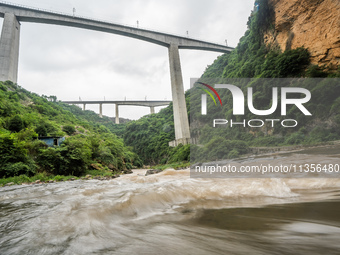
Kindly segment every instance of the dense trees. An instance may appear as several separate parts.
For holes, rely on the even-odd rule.
[[[299,127],[287,129],[280,126],[272,128],[267,125],[263,128],[212,128],[211,124],[214,118],[233,119],[237,121],[259,118],[248,111],[242,118],[232,115],[233,101],[232,95],[225,90],[218,91],[224,104],[222,109],[215,106],[213,102],[208,100],[208,116],[200,116],[200,101],[201,91],[196,88],[192,89],[190,95],[191,100],[190,105],[193,118],[195,122],[192,126],[193,135],[199,138],[204,147],[194,147],[192,151],[196,153],[196,158],[213,158],[216,154],[220,158],[230,158],[246,152],[243,148],[250,146],[272,146],[316,143],[340,139],[339,124],[340,116],[337,110],[339,103],[340,88],[339,81],[334,79],[321,79],[310,81],[301,79],[300,86],[310,90],[313,98],[305,106],[313,113],[313,117],[304,116],[297,108],[291,108],[287,115],[295,119],[300,123]],[[273,45],[264,45],[264,32],[274,28],[272,11],[267,0],[259,0],[260,7],[258,12],[250,17],[248,24],[249,29],[241,39],[235,50],[231,53],[218,57],[212,65],[208,66],[200,81],[213,84],[233,82],[239,86],[246,96],[248,87],[254,87],[253,100],[257,109],[268,109],[272,102],[272,89],[277,84],[269,79],[260,82],[255,79],[236,80],[240,78],[264,78],[323,77],[340,77],[340,70],[336,73],[328,73],[321,67],[310,65],[310,54],[306,48],[289,49],[284,52]],[[281,119],[279,109],[270,115],[269,119]],[[239,142],[245,142],[242,147],[234,146],[227,146],[234,141]],[[208,149],[212,141],[215,146]],[[292,86],[288,83],[280,86]]]
[[[84,118],[80,119],[75,117],[71,112],[63,109],[54,97],[45,98],[29,92],[18,86],[8,81],[4,83],[0,82],[0,178],[5,177],[15,176],[23,174],[30,176],[40,172],[44,172],[55,175],[73,175],[77,176],[81,175],[94,164],[100,168],[115,171],[121,171],[132,168],[133,166],[140,167],[142,164],[138,156],[125,146],[123,140],[114,135],[106,127],[91,122]],[[61,146],[49,147],[43,142],[38,140],[38,136],[66,136],[66,139]]]
[[[75,133],[76,131],[75,127],[72,125],[65,125],[65,127],[64,125],[62,129],[67,135],[71,135]]]
[[[234,129],[222,128],[214,129],[205,123],[211,123],[213,118],[218,116],[218,111],[212,100],[208,101],[209,116],[200,116],[200,90],[194,88],[186,92],[186,98],[188,113],[191,117],[192,136],[200,140],[200,146],[192,146],[190,156],[190,146],[169,147],[168,143],[175,139],[172,104],[158,113],[145,116],[141,119],[116,126],[108,117],[100,118],[92,111],[83,111],[78,107],[57,102],[56,96],[38,96],[10,82],[0,83],[0,177],[4,177],[22,174],[30,175],[44,171],[55,175],[66,174],[81,175],[87,169],[94,165],[114,171],[118,171],[146,164],[162,164],[201,159],[234,158],[246,153],[250,146],[268,146],[315,143],[340,139],[340,102],[339,98],[340,90],[339,83],[328,79],[312,83],[305,81],[301,86],[309,89],[313,95],[311,101],[305,106],[314,114],[311,119],[295,109],[289,110],[289,116],[293,116],[302,126],[287,130],[280,127],[273,129]],[[205,83],[215,84],[227,79],[238,78],[340,77],[340,70],[336,73],[329,73],[322,67],[310,65],[310,56],[308,50],[303,48],[290,49],[283,52],[277,47],[264,45],[263,33],[273,28],[273,14],[267,0],[259,0],[259,11],[251,15],[248,22],[248,29],[233,52],[218,57],[205,71],[201,78]],[[254,101],[257,109],[266,109],[271,103],[271,90],[274,85],[269,82],[258,83],[252,79],[237,85],[245,92],[250,85],[254,88]],[[40,136],[67,136],[66,141],[59,147],[48,147],[36,138]],[[224,119],[232,119],[232,96],[224,91],[219,92],[223,102]],[[247,111],[244,118],[249,120],[255,116]],[[269,118],[279,118],[279,112],[274,112]],[[237,122],[241,118],[236,117]]]
[[[172,105],[171,103],[169,106],[163,109],[158,113],[145,116],[138,120],[129,122],[126,127],[124,138],[125,143],[133,148],[134,151],[138,154],[145,164],[169,164],[177,162],[186,162],[190,160],[190,145],[176,147],[176,148],[169,147],[169,142],[175,139]]]
[[[313,95],[312,100],[305,106],[313,112],[313,118],[308,118],[295,109],[289,112],[289,116],[296,118],[302,125],[288,130],[280,127],[273,129],[268,128],[256,129],[249,128],[245,129],[235,128],[212,128],[212,119],[221,117],[221,109],[214,105],[213,101],[208,99],[208,116],[201,116],[200,111],[201,90],[194,88],[186,93],[187,106],[191,116],[191,126],[192,136],[199,139],[200,146],[192,146],[191,160],[204,159],[233,158],[248,152],[249,146],[269,146],[303,144],[309,144],[340,139],[340,121],[339,102],[340,88],[337,82],[319,80],[313,83],[306,81],[302,86],[309,89]],[[289,49],[283,52],[277,47],[264,45],[264,32],[274,29],[273,12],[267,0],[259,0],[259,11],[251,15],[248,22],[248,29],[233,52],[220,56],[207,68],[202,76],[201,81],[211,84],[225,83],[226,79],[251,78],[282,78],[305,77],[339,77],[340,73],[328,73],[321,67],[310,65],[310,54],[306,48]],[[127,125],[124,137],[127,144],[132,146],[144,161],[148,163],[165,163],[188,160],[187,146],[176,148],[168,148],[168,142],[174,139],[172,116],[172,105],[157,114],[148,116]],[[257,109],[267,109],[271,104],[272,88],[276,85],[270,82],[260,83],[250,79],[238,85],[246,95],[247,86],[254,87],[254,101]],[[219,92],[223,102],[223,118],[230,119],[234,117],[238,122],[242,119],[232,115],[232,95],[223,90]],[[251,119],[255,116],[248,111],[243,119]],[[268,117],[277,119],[281,117],[278,111]]]
[[[21,131],[24,127],[24,123],[22,119],[19,115],[16,115],[14,116],[9,120],[8,129],[13,132],[17,132]]]
[[[4,135],[0,136],[0,155],[1,159],[0,172],[0,177],[8,177],[23,174],[30,175],[35,172],[35,168],[32,161],[28,156],[24,144],[16,139],[15,140],[15,136],[7,134],[9,135]]]

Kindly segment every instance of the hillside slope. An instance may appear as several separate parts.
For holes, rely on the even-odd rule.
[[[248,29],[233,52],[219,56],[212,64],[208,66],[201,78],[208,83],[215,84],[227,78],[283,78],[306,77],[340,77],[340,72],[327,72],[323,68],[313,64],[313,56],[308,48],[300,47],[282,48],[278,45],[268,45],[266,37],[269,31],[275,27],[275,13],[270,0],[258,0],[259,9],[251,14],[248,21]],[[235,129],[231,130],[218,131],[207,128],[206,133],[202,134],[202,124],[198,121],[190,123],[192,129],[198,129],[198,137],[205,146],[201,152],[202,157],[211,153],[218,154],[217,149],[224,155],[231,157],[235,157],[246,152],[249,146],[267,146],[299,144],[310,144],[339,139],[340,121],[340,84],[334,83],[321,82],[317,87],[310,87],[312,94],[319,96],[313,98],[308,107],[313,111],[315,118],[306,119],[296,114],[297,119],[307,127],[292,129],[287,133],[282,129],[278,128],[274,130],[250,130],[246,132]],[[170,160],[169,153],[170,149],[166,149],[168,141],[174,138],[172,133],[169,137],[164,130],[173,130],[172,115],[172,105],[157,114],[147,117],[154,119],[160,125],[156,130],[145,118],[129,123],[124,137],[127,144],[133,146],[135,151],[145,159],[152,158],[151,162],[160,162],[165,163]],[[195,89],[188,90],[186,95],[188,114],[199,111],[201,90]],[[267,107],[271,99],[271,88],[264,86],[257,86],[258,91],[254,101],[259,102],[261,107]],[[221,92],[222,102],[228,102],[225,109],[232,109],[232,99],[227,93]],[[221,136],[228,137],[228,141],[216,149],[214,141],[221,141]],[[155,150],[153,146],[149,147],[149,141],[154,141],[159,149]],[[215,107],[212,101],[208,102],[208,111]],[[182,156],[177,158],[189,158],[187,154]],[[277,1],[282,4],[291,0]],[[294,16],[290,21],[294,23]],[[247,118],[252,117],[248,113]],[[324,1],[313,1],[320,3]],[[243,87],[244,92],[247,87]],[[274,113],[273,117],[278,117]],[[188,151],[183,149],[183,153]]]
[[[123,141],[108,130],[105,126],[94,123],[83,118],[78,118],[69,111],[62,108],[56,101],[56,97],[41,97],[24,89],[8,81],[4,83],[0,82],[0,178],[24,174],[29,176],[42,172],[53,175],[82,175],[90,168],[120,171],[131,169],[133,165],[142,166],[138,156],[125,146]],[[67,137],[61,146],[49,147],[38,138],[47,136],[54,137]]]

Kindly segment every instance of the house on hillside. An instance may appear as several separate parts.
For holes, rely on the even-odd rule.
[[[50,137],[44,136],[40,136],[42,137],[38,137],[38,139],[44,142],[50,147],[59,146],[61,145],[64,140],[65,142],[65,137],[59,137],[53,136],[55,137],[51,136]]]

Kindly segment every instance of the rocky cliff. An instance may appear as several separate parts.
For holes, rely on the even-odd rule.
[[[311,62],[320,66],[324,65],[331,69],[337,69],[340,65],[340,0],[268,0],[275,13],[275,20],[273,26],[266,32],[264,37],[266,44],[274,46],[280,46],[281,50],[292,49],[303,46],[309,49],[311,56]]]

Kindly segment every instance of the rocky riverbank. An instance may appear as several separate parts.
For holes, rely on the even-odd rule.
[[[68,178],[55,180],[51,180],[53,179],[45,181],[39,180],[38,180],[31,182],[23,182],[19,184],[13,183],[15,182],[10,182],[2,186],[4,186],[4,187],[8,186],[19,185],[35,185],[53,183],[68,181],[85,180],[100,180],[104,181],[105,180],[109,180],[114,179],[120,177],[120,175],[104,176],[95,176],[87,175],[84,177],[77,178],[79,177]]]
[[[84,177],[64,176],[66,177],[59,176],[58,179],[56,175],[53,179],[46,178],[43,180],[39,179],[32,181],[11,181],[7,183],[0,185],[0,186],[27,185],[34,185],[54,183],[67,181],[84,180],[101,180],[99,181],[111,180],[127,174],[133,174],[141,176],[147,176],[160,173],[166,169],[135,169],[134,171],[128,170],[123,171],[121,174],[114,174],[106,176],[93,176],[88,174]],[[290,153],[307,149],[327,147],[331,148],[334,146],[340,146],[340,141],[333,141],[328,143],[313,145],[279,146],[277,147],[254,147],[250,148],[250,154],[244,155],[239,159],[255,156],[264,156],[273,154]],[[188,168],[186,167],[182,167],[178,168],[175,168],[175,170],[180,170]]]
[[[56,176],[48,178],[48,177],[43,174],[38,175],[35,179],[35,177],[30,178],[26,176],[23,177],[21,176],[9,178],[10,181],[6,183],[2,184],[0,182],[0,187],[2,186],[4,187],[16,185],[36,185],[53,183],[69,181],[84,180],[98,180],[102,181],[114,179],[119,177],[122,175],[131,174],[134,172],[131,170],[125,170],[119,174],[115,174],[102,176],[96,175],[94,176],[89,174],[83,177],[67,176]]]
[[[255,155],[259,156],[274,153],[284,153],[298,151],[306,149],[315,148],[319,148],[328,146],[335,146],[340,145],[340,141],[336,141],[328,142],[322,144],[308,145],[299,145],[285,146],[265,147],[250,147],[249,149],[250,153],[245,156],[251,155]]]

